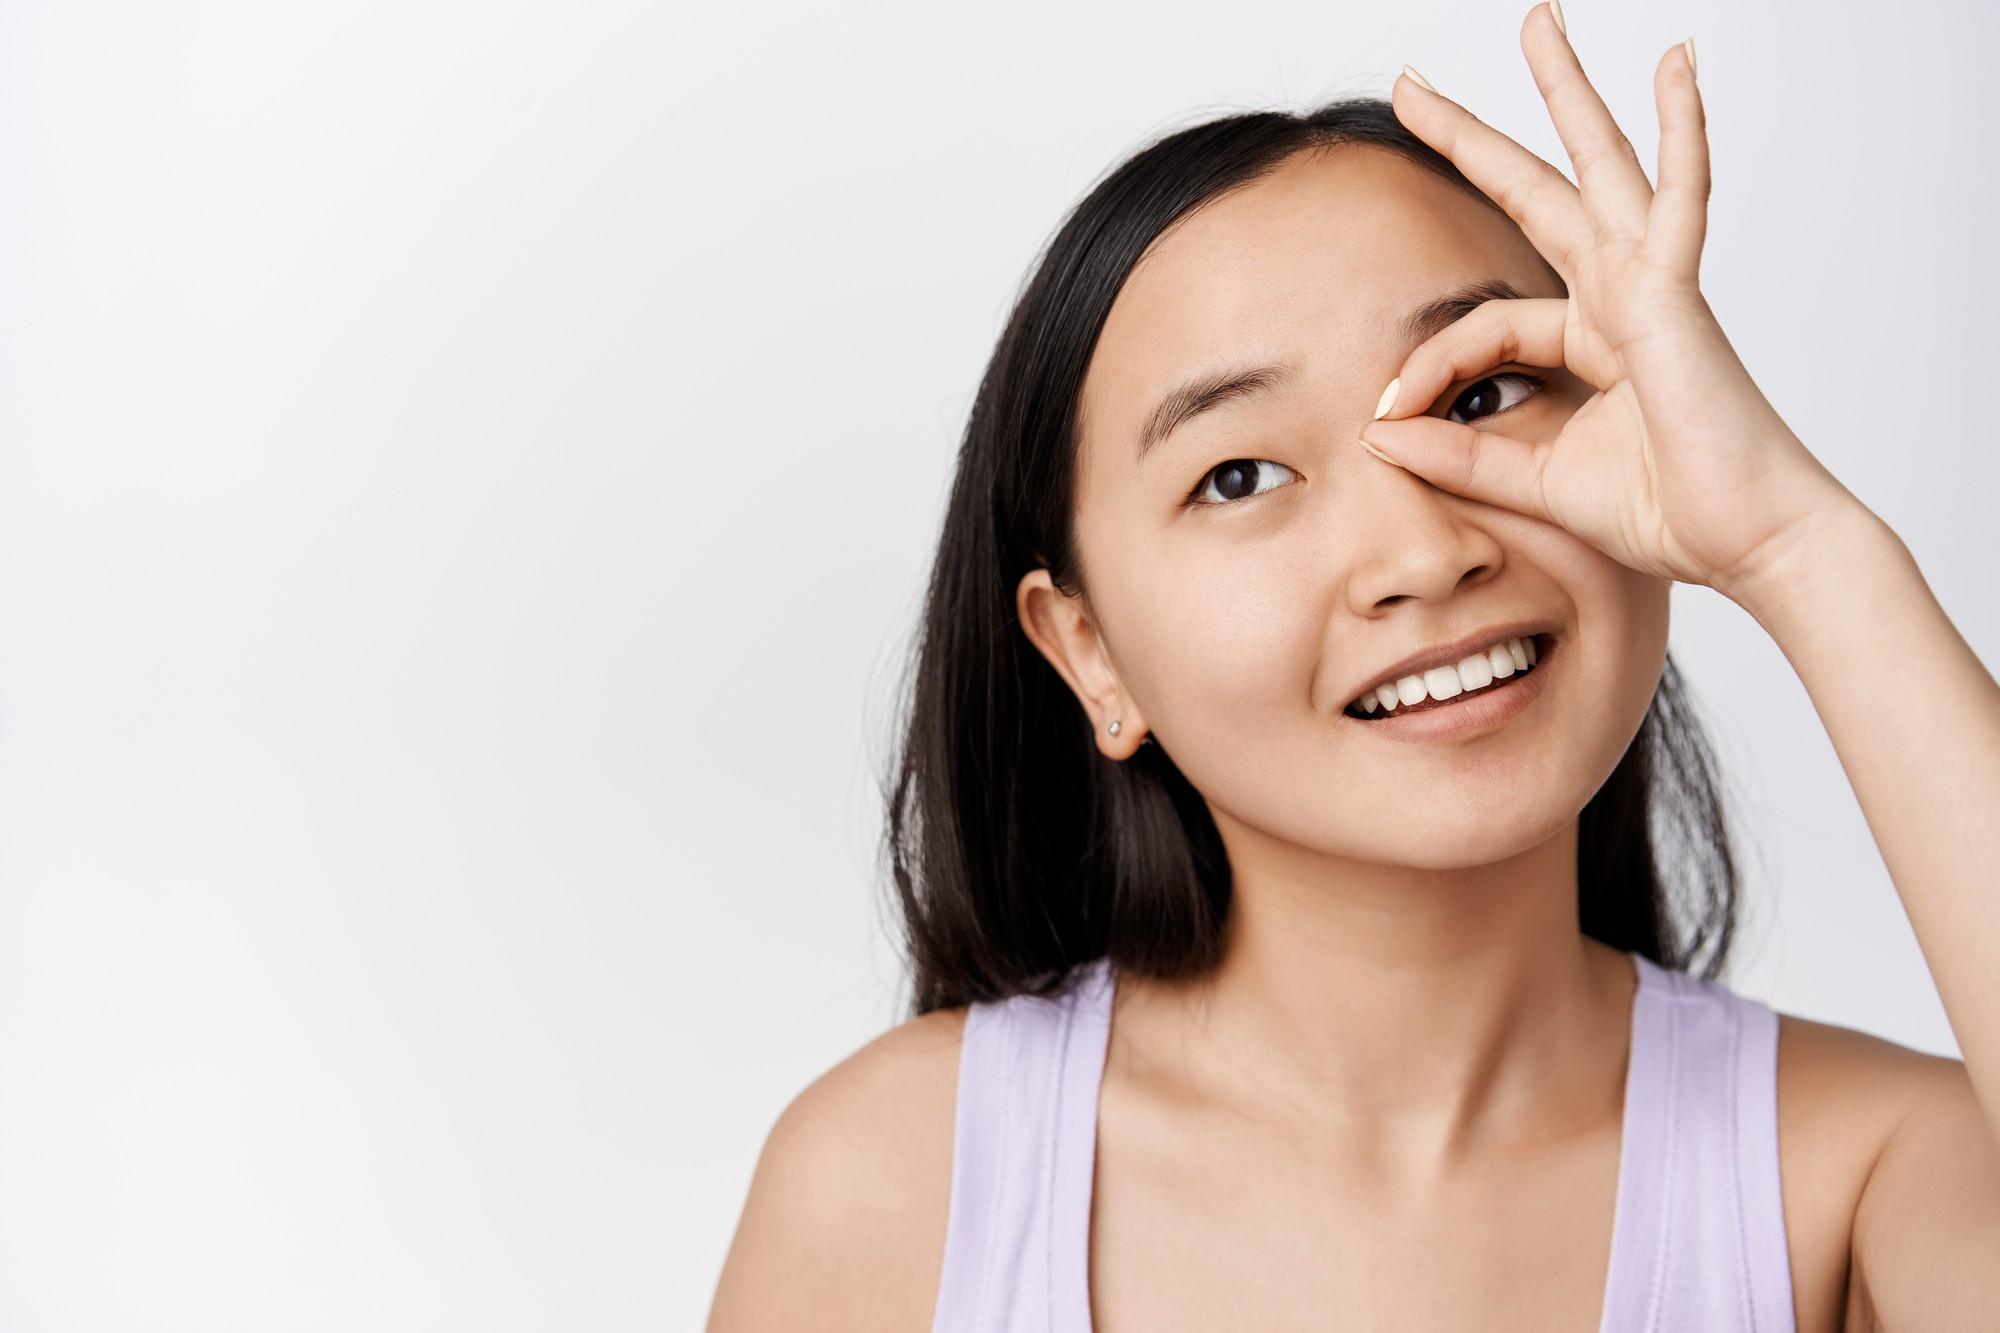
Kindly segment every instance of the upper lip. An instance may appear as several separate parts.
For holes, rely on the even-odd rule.
[[[1555,633],[1555,623],[1545,620],[1525,620],[1490,626],[1446,643],[1428,647],[1378,671],[1352,688],[1343,698],[1341,705],[1344,709],[1362,696],[1364,692],[1381,684],[1409,675],[1419,675],[1435,666],[1454,665],[1475,653],[1512,638]]]

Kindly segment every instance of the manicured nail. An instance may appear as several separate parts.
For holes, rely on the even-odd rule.
[[[1393,466],[1402,466],[1363,437],[1359,441],[1365,450],[1380,460]]]
[[[1551,14],[1559,29],[1566,36],[1567,31],[1566,25],[1559,0],[1550,0]]]
[[[1685,50],[1691,73],[1695,73],[1695,50],[1693,41],[1691,37],[1684,41],[1683,45]]]
[[[1379,420],[1392,409],[1395,403],[1400,384],[1400,376],[1390,382],[1384,391],[1373,414],[1373,419]]]
[[[1406,64],[1403,68],[1403,72],[1425,89],[1434,93],[1437,91],[1433,85],[1412,66]]]

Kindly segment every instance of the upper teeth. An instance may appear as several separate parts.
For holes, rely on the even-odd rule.
[[[1420,703],[1426,699],[1447,700],[1467,690],[1483,688],[1497,678],[1505,678],[1536,663],[1537,655],[1532,637],[1515,637],[1452,663],[1383,682],[1353,701],[1349,706],[1366,714]]]

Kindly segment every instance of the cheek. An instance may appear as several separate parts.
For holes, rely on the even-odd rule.
[[[1663,671],[1669,636],[1672,582],[1628,570],[1622,582],[1626,594],[1618,604],[1617,634],[1606,654],[1612,658],[1603,688],[1610,705],[1605,711],[1617,720],[1607,741],[1617,749],[1605,775],[1623,753],[1624,745],[1640,726],[1656,692]]]
[[[1153,723],[1181,747],[1205,743],[1209,736],[1228,736],[1235,745],[1268,730],[1296,729],[1312,709],[1311,685],[1322,648],[1319,639],[1326,616],[1310,590],[1270,569],[1250,572],[1241,564],[1156,571],[1146,590],[1144,642],[1140,676],[1133,681]]]
[[[1634,727],[1653,693],[1661,671],[1668,639],[1673,581],[1634,571],[1600,556],[1594,557],[1605,566],[1594,581],[1575,594],[1579,620],[1586,641],[1603,660],[1593,682],[1607,705],[1622,716],[1637,706]]]
[[[1661,676],[1668,640],[1672,581],[1632,571],[1594,552],[1588,557],[1592,576],[1569,581],[1575,615],[1569,647],[1576,650],[1563,683],[1562,708],[1558,711],[1561,788],[1581,804],[1607,780],[1626,753],[1646,717]]]
[[[1667,643],[1673,581],[1633,570],[1558,527],[1536,522],[1520,541],[1526,557],[1560,587],[1571,608],[1573,637],[1594,658],[1588,667],[1599,700],[1616,708],[1636,687],[1649,700],[1652,687],[1635,678],[1656,681]]]

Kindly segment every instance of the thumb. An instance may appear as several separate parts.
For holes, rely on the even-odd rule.
[[[1360,440],[1376,455],[1452,493],[1526,514],[1545,522],[1555,522],[1545,500],[1544,471],[1550,447],[1428,416],[1372,421],[1360,430]]]

